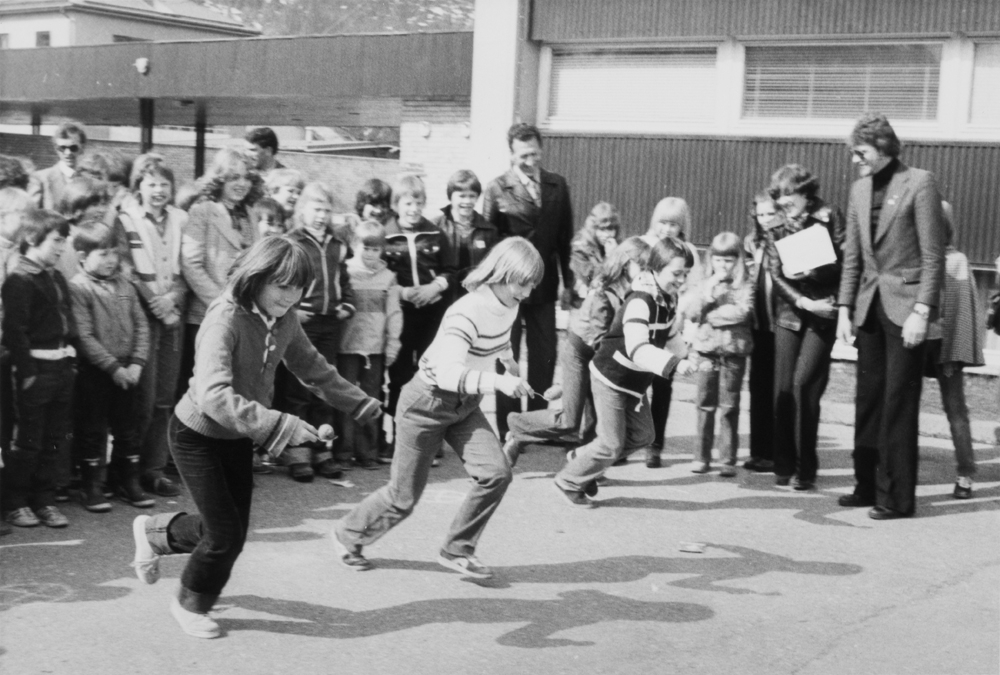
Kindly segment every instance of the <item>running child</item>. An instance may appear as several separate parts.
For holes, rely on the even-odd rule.
[[[534,394],[524,378],[519,377],[510,344],[510,332],[520,304],[543,278],[544,268],[540,255],[527,240],[516,236],[500,242],[463,283],[469,293],[450,306],[433,341],[420,360],[419,372],[403,389],[398,403],[396,452],[392,462],[390,482],[355,507],[333,530],[333,544],[342,565],[360,572],[373,566],[362,554],[363,547],[372,544],[411,514],[425,487],[432,460],[445,441],[457,452],[474,483],[454,520],[439,553],[438,563],[468,577],[489,578],[494,573],[475,556],[477,541],[503,497],[511,479],[511,467],[492,428],[480,407],[484,394],[500,391],[514,398]],[[506,374],[496,374],[496,360],[506,367]]]

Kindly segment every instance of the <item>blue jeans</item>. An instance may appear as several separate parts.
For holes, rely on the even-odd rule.
[[[204,613],[210,610],[228,581],[235,562],[242,550],[247,536],[253,487],[252,460],[253,442],[246,438],[229,440],[210,438],[192,430],[173,416],[170,421],[171,451],[181,476],[200,513],[195,515],[180,513],[156,514],[147,524],[147,534],[154,551],[160,554],[191,553],[182,575],[179,596],[180,604],[190,611]]]
[[[965,397],[963,364],[959,363],[939,364],[942,340],[928,340],[925,355],[926,360],[925,373],[933,376],[938,381],[944,410],[949,423],[956,457],[957,475],[970,478],[977,472],[973,448],[968,409]]]
[[[21,376],[15,376],[14,402],[17,413],[17,426],[9,453],[4,458],[6,467],[3,471],[2,508],[4,512],[30,506],[36,509],[54,505],[61,446],[65,447],[72,428],[71,407],[75,376],[75,359],[63,359],[58,361],[36,360],[36,378],[30,389],[23,389]]]
[[[645,395],[640,399],[612,388],[594,376],[591,381],[597,417],[596,438],[590,443],[577,449],[575,455],[556,476],[557,483],[566,490],[583,491],[586,485],[602,475],[620,455],[630,453],[652,443],[654,436],[652,417],[649,405]]]
[[[456,451],[474,482],[452,523],[441,550],[459,556],[472,554],[485,527],[501,501],[512,478],[511,470],[496,436],[480,408],[482,396],[449,392],[427,384],[417,375],[402,389],[398,403],[396,421],[396,439],[389,483],[366,498],[341,520],[336,535],[349,549],[357,550],[376,541],[412,513],[426,485],[432,459],[445,441]]]
[[[154,317],[147,316],[150,329],[150,351],[137,388],[138,430],[140,445],[140,471],[144,479],[151,480],[162,477],[169,457],[168,425],[176,399],[183,348],[183,323],[168,327]]]
[[[575,334],[568,333],[560,355],[560,362],[562,370],[562,408],[510,413],[508,417],[509,433],[518,441],[533,443],[557,443],[576,444],[589,442],[593,436],[594,424],[593,399],[591,394],[589,365],[594,355],[594,350]]]
[[[716,409],[720,414],[719,459],[730,466],[735,466],[739,443],[738,430],[741,390],[747,359],[743,356],[708,355],[702,354],[702,359],[711,364],[711,370],[699,370],[697,379],[698,385],[698,426],[700,441],[700,460],[707,463],[711,461],[714,440]]]

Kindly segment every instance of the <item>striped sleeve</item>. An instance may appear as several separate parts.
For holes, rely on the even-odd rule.
[[[623,332],[626,356],[636,365],[643,369],[663,377],[669,377],[681,359],[670,350],[657,348],[649,340],[650,330],[658,327],[650,325],[655,316],[655,301],[647,294],[635,293],[627,300],[623,316]]]
[[[481,394],[495,391],[496,373],[471,369],[466,366],[467,358],[479,334],[475,322],[471,317],[459,312],[449,312],[445,316],[436,339],[421,360],[420,367],[425,377],[442,389],[463,394]]]

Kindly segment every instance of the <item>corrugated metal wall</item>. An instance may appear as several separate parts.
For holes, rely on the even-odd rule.
[[[694,225],[693,242],[704,245],[719,231],[730,230],[742,233],[749,230],[748,214],[754,193],[768,184],[770,175],[783,164],[795,162],[805,165],[821,179],[821,197],[845,210],[849,188],[855,175],[845,143],[831,140],[592,136],[552,136],[545,138],[545,166],[567,177],[579,224],[594,203],[605,199],[618,207],[628,234],[643,234],[656,201],[670,195],[684,197],[692,207]],[[904,146],[903,161],[936,173],[943,196],[954,204],[958,245],[974,263],[991,264],[1000,252],[1000,145],[910,143]]]
[[[579,0],[533,0],[532,39],[548,42],[593,39],[615,39],[732,36],[887,34],[970,33],[1000,31],[1000,3],[996,0]]]

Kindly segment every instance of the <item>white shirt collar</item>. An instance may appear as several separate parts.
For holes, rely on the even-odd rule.
[[[252,312],[259,316],[269,330],[273,327],[277,320],[276,318],[270,317],[259,308],[256,303],[252,303]]]
[[[73,178],[76,174],[76,170],[67,166],[64,162],[60,161],[57,165],[64,176],[68,179]]]

